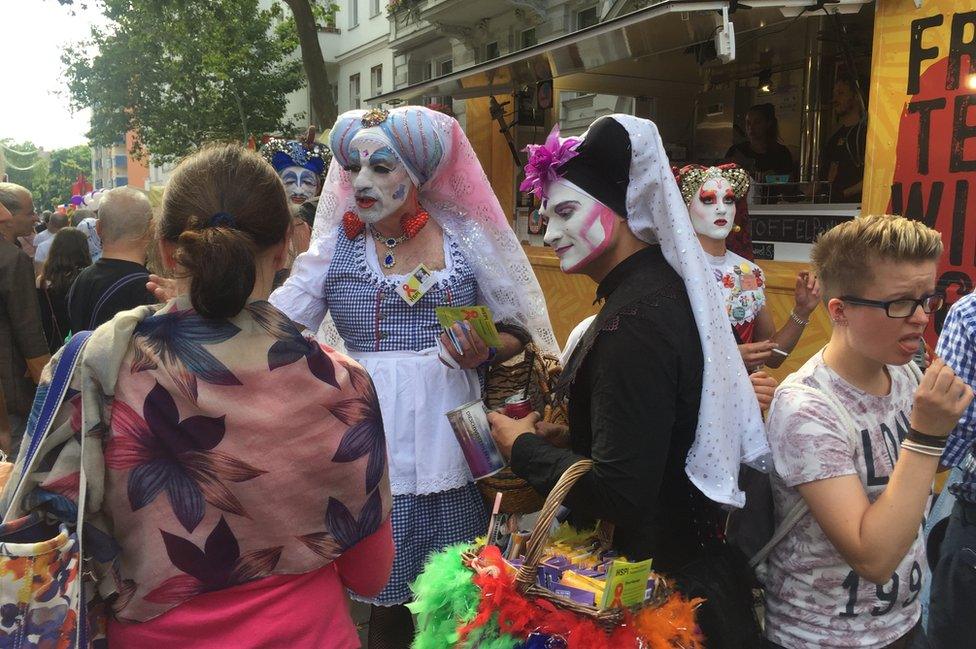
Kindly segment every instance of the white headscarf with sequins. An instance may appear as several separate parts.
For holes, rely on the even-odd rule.
[[[683,279],[699,332],[704,361],[703,387],[695,440],[687,456],[686,473],[693,483],[713,501],[736,507],[745,505],[745,496],[738,486],[739,463],[746,463],[766,471],[769,450],[759,405],[729,325],[724,301],[713,278],[708,261],[691,225],[687,209],[675,180],[656,125],[652,121],[617,113],[599,119],[615,119],[629,133],[632,153],[626,201],[628,226],[639,239],[648,243],[659,243],[666,260]]]

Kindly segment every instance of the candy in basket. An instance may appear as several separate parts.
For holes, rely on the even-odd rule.
[[[563,533],[550,540],[549,529],[557,509],[573,484],[593,466],[591,460],[581,460],[570,467],[551,492],[521,556],[506,559],[495,545],[456,545],[432,556],[413,587],[415,599],[409,607],[418,617],[418,633],[413,645],[417,649],[457,647],[467,649],[621,649],[638,648],[661,649],[700,649],[704,646],[694,620],[695,610],[702,600],[685,600],[666,577],[650,571],[650,561],[630,562],[610,551],[605,535],[585,534],[570,536]]]

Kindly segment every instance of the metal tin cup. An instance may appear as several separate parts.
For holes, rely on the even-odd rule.
[[[505,467],[505,461],[491,436],[487,416],[487,409],[483,402],[479,400],[461,406],[446,413],[469,468],[475,480],[491,476]]]

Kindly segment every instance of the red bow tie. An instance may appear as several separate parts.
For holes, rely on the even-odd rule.
[[[425,210],[421,210],[412,216],[403,216],[401,219],[401,228],[408,239],[413,238],[427,223],[429,219],[429,213]],[[343,216],[342,223],[343,229],[346,236],[349,240],[353,240],[363,233],[365,225],[355,212],[351,211],[347,211]]]
[[[348,211],[343,215],[342,224],[346,237],[350,240],[352,240],[359,236],[365,229],[365,225],[353,211]]]

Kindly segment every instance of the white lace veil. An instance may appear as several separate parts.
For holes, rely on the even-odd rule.
[[[630,137],[632,154],[626,200],[628,227],[642,241],[660,244],[663,255],[684,281],[699,332],[704,360],[703,386],[696,436],[686,460],[686,473],[694,484],[713,501],[737,507],[744,506],[745,497],[738,487],[738,475],[741,461],[765,470],[769,454],[762,417],[754,391],[736,345],[727,316],[724,301],[712,276],[708,261],[691,225],[687,209],[675,180],[656,125],[652,121],[616,113],[599,119],[614,119],[625,128]]]
[[[551,327],[543,294],[527,257],[506,218],[476,155],[457,121],[450,116],[418,106],[407,106],[391,110],[384,130],[394,149],[419,181],[419,201],[446,233],[456,240],[476,277],[480,293],[497,321],[510,321],[524,327],[542,351],[558,355],[558,346]],[[341,165],[350,141],[362,127],[361,120],[367,111],[357,110],[341,114],[331,133],[333,156],[318,205],[310,249],[296,259],[291,275],[284,285],[272,294],[270,301],[294,320],[319,333],[318,339],[342,351],[345,347],[327,310],[324,294],[324,284],[341,229],[342,214],[355,208],[350,177]]]

